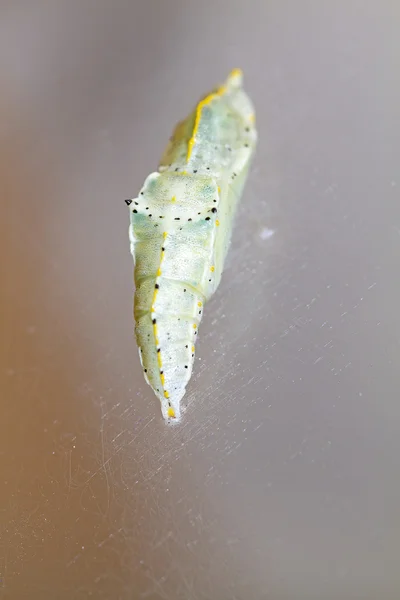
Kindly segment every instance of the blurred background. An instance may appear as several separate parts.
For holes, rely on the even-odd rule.
[[[400,598],[400,552],[399,263],[400,6],[397,0],[246,0],[145,0],[2,0],[0,7],[0,321],[0,598],[15,600],[136,600],[394,600]],[[155,168],[175,123],[191,110],[199,97],[224,79],[233,66],[244,69],[246,89],[256,105],[259,146],[240,209],[220,291],[207,305],[200,332],[194,373],[186,398],[182,424],[171,428],[164,424],[158,402],[144,381],[133,335],[132,308],[133,282],[125,198],[135,196],[147,175]]]

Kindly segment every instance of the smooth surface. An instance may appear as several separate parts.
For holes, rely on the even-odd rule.
[[[0,3],[1,276],[0,569],[0,597],[12,600],[155,599],[170,600],[394,600],[400,597],[399,277],[400,227],[399,192],[400,87],[399,80],[399,5],[397,1],[302,1],[240,2],[17,1]],[[244,68],[246,87],[257,107],[260,144],[236,223],[233,243],[219,292],[206,307],[187,407],[181,426],[166,427],[156,399],[143,379],[133,335],[132,308],[132,265],[127,234],[129,222],[124,199],[133,195],[157,162],[175,123],[209,87],[222,80],[235,65]]]

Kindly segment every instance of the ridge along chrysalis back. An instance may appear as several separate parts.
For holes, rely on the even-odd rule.
[[[134,301],[135,333],[145,378],[159,399],[164,419],[177,422],[180,418],[180,403],[192,374],[195,352],[195,344],[204,305],[218,287],[229,245],[235,212],[242,192],[257,139],[254,108],[242,87],[242,72],[236,68],[230,74],[225,83],[202,98],[190,115],[177,125],[162,157],[157,171],[148,176],[137,198],[125,201],[130,209],[129,240],[134,263],[135,295]]]

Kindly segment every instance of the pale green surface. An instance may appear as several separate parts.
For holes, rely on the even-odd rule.
[[[232,73],[224,86],[205,98],[191,114],[176,127],[160,164],[161,173],[154,173],[149,176],[139,194],[129,205],[131,224],[129,234],[135,266],[135,301],[136,337],[145,378],[160,401],[164,418],[179,421],[181,413],[180,404],[191,376],[195,355],[195,345],[205,303],[216,290],[220,282],[231,237],[233,222],[257,138],[254,123],[254,108],[242,88],[242,75]]]

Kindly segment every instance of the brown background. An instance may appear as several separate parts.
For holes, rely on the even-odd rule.
[[[394,600],[400,597],[399,273],[400,6],[398,1],[306,0],[243,1],[3,0],[0,4],[0,298],[1,337],[0,374],[0,599],[105,600]],[[244,68],[246,87],[256,104],[260,143],[239,214],[222,284],[206,310],[199,337],[197,357],[182,424],[173,428],[164,425],[157,401],[144,381],[132,332],[132,268],[127,231],[129,215],[122,199],[135,195],[149,172],[154,169],[175,122],[189,111],[200,95],[222,80],[235,65]]]

